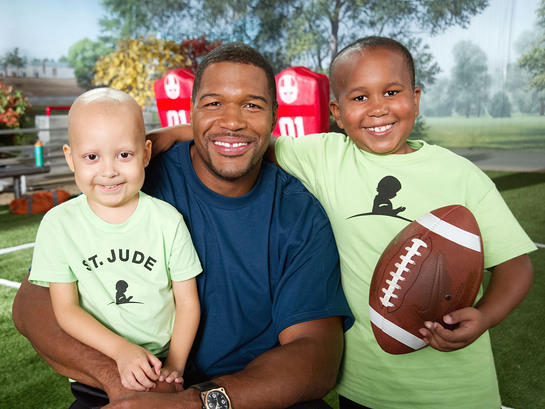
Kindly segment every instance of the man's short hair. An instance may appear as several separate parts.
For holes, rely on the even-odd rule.
[[[272,67],[262,54],[250,46],[240,43],[228,43],[215,48],[206,55],[199,64],[195,75],[192,93],[192,99],[195,104],[196,95],[200,88],[201,81],[204,70],[210,65],[216,63],[226,62],[246,64],[252,65],[262,69],[265,72],[268,84],[268,91],[272,101],[273,105],[276,104],[276,85],[275,76]]]
[[[330,65],[330,80],[333,80],[333,77],[337,62],[339,58],[352,51],[362,51],[380,48],[387,49],[393,51],[400,52],[405,60],[407,69],[411,78],[411,82],[413,89],[415,86],[415,70],[413,57],[408,49],[401,43],[391,38],[376,36],[369,36],[358,39],[341,50],[333,60]]]

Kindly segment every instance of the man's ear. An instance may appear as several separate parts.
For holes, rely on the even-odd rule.
[[[74,172],[74,168],[72,154],[70,146],[68,144],[64,144],[66,145],[63,145],[63,150],[65,157],[65,159],[71,171]]]
[[[275,101],[273,108],[272,118],[272,122],[271,135],[272,133],[276,127],[276,126],[278,119],[278,102]]]
[[[335,100],[330,100],[329,105],[330,110],[339,128],[344,129],[340,113],[340,109],[337,101]]]

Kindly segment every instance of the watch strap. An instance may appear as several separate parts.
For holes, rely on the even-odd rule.
[[[214,389],[218,389],[221,387],[215,383],[211,381],[207,381],[198,384],[192,385],[189,387],[196,389],[201,392],[205,392]]]

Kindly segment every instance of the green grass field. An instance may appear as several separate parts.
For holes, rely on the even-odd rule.
[[[545,151],[545,117],[537,115],[526,115],[516,114],[509,118],[475,117],[468,118],[457,116],[443,118],[425,117],[427,132],[426,140],[438,145],[455,148],[460,147],[484,147],[500,149],[509,149],[539,151]]]
[[[545,376],[545,353],[542,346],[545,338],[545,324],[540,320],[545,310],[542,305],[545,298],[545,278],[542,273],[545,269],[545,248],[531,254],[535,275],[535,280],[531,292],[522,304],[502,323],[491,332],[503,405],[517,409],[545,408],[545,394],[542,387]],[[56,409],[67,408],[72,400],[67,380],[53,371],[35,352],[27,341],[14,328],[11,318],[11,306],[17,289],[0,285],[0,360],[2,367],[0,374],[0,408],[46,408]],[[533,240],[538,243],[545,243],[545,212],[542,207],[545,202],[545,173],[521,173],[487,172],[494,180],[512,211]],[[7,206],[0,206],[0,249],[33,242],[41,215],[22,216],[10,215]],[[32,258],[32,248],[12,253],[0,255],[0,278],[20,282],[25,277]],[[335,393],[328,395],[328,402],[335,405]]]

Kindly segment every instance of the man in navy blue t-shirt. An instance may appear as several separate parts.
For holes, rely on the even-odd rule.
[[[202,315],[200,329],[184,375],[186,390],[161,394],[139,393],[127,397],[119,381],[115,364],[97,352],[86,348],[65,334],[55,335],[54,320],[47,308],[37,311],[29,305],[37,299],[47,305],[49,294],[24,282],[14,305],[14,320],[20,330],[57,371],[78,380],[72,389],[78,399],[77,408],[100,406],[112,400],[108,408],[186,407],[191,408],[266,408],[287,407],[301,401],[297,408],[328,407],[320,400],[334,385],[342,353],[343,331],[349,328],[353,320],[340,284],[339,260],[329,221],[316,199],[295,179],[262,158],[277,118],[276,88],[274,75],[268,62],[256,50],[241,44],[227,44],[214,50],[203,59],[196,74],[193,91],[191,116],[193,141],[178,144],[152,161],[148,169],[143,190],[174,205],[184,215],[204,270],[198,280]],[[156,389],[165,389],[161,383]]]

